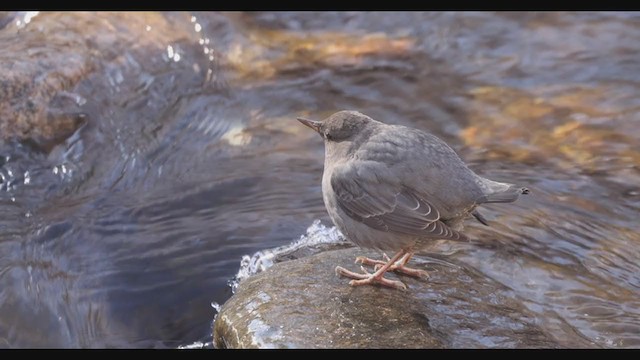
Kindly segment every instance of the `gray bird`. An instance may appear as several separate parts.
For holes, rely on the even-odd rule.
[[[493,181],[475,174],[446,143],[435,136],[419,130],[403,126],[385,124],[356,111],[340,111],[321,121],[298,118],[300,122],[319,133],[325,142],[325,161],[322,181],[323,199],[330,218],[345,237],[360,247],[396,252],[394,256],[383,261],[357,257],[356,263],[375,266],[375,272],[369,273],[363,268],[363,273],[353,272],[339,266],[335,268],[337,274],[351,278],[350,285],[379,284],[399,289],[406,289],[405,283],[388,279],[383,276],[386,271],[394,271],[417,277],[429,276],[425,271],[405,266],[413,254],[434,240],[468,241],[461,232],[465,218],[473,216],[482,223],[489,225],[476,209],[480,204],[513,202],[522,194],[528,194],[530,190],[512,184]]]

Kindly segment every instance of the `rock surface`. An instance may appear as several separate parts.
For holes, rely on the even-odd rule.
[[[138,66],[144,66],[147,58],[152,54],[164,52],[167,45],[189,38],[189,32],[175,23],[190,24],[187,13],[180,13],[173,16],[185,18],[180,22],[172,22],[169,16],[158,13],[131,13],[103,12],[98,14],[87,12],[44,12],[32,18],[29,24],[16,25],[19,21],[9,22],[18,16],[14,13],[0,13],[0,39],[4,50],[0,56],[0,70],[4,76],[0,80],[0,141],[8,139],[27,140],[41,147],[46,148],[61,142],[87,121],[81,105],[89,101],[100,101],[93,92],[78,90],[83,81],[87,81],[91,75],[103,76],[104,69],[125,71],[131,59],[138,59]],[[145,28],[153,29],[152,33]]]
[[[214,324],[214,345],[219,348],[494,348],[546,348],[581,345],[562,343],[545,332],[519,301],[515,300],[512,291],[499,283],[484,279],[477,281],[467,268],[435,259],[426,262],[422,256],[411,261],[415,267],[427,269],[432,277],[428,280],[399,277],[408,287],[407,291],[368,286],[355,288],[348,285],[348,279],[335,276],[334,267],[339,264],[355,270],[354,258],[361,254],[377,259],[378,253],[355,248],[328,251],[300,259],[282,262],[240,283],[236,293],[222,308]]]

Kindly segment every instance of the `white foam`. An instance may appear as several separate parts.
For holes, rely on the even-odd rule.
[[[213,346],[213,342],[208,342],[204,343],[200,341],[195,342],[191,344],[183,345],[178,346],[177,349],[200,349],[209,348]]]
[[[217,312],[215,313],[219,313],[221,309],[221,305],[218,303],[214,301],[212,302],[210,303],[212,304],[210,304],[212,308]]]
[[[251,256],[245,255],[242,258],[239,271],[233,279],[229,281],[233,294],[236,291],[238,284],[247,278],[255,274],[263,271],[271,267],[274,263],[274,259],[279,256],[288,254],[305,247],[308,247],[320,244],[334,243],[339,244],[347,242],[344,237],[337,228],[333,227],[329,228],[322,224],[320,220],[315,220],[307,229],[305,234],[300,236],[300,238],[290,244],[276,248],[264,250],[257,252]]]

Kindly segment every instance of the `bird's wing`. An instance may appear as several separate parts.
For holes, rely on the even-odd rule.
[[[464,235],[452,229],[441,221],[439,211],[426,200],[425,195],[403,185],[397,177],[386,166],[374,161],[359,161],[356,168],[353,163],[340,165],[333,169],[330,181],[336,197],[338,206],[350,217],[377,230],[436,239],[467,240]]]

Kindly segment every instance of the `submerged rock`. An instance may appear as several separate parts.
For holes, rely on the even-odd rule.
[[[111,94],[97,94],[77,89],[93,75],[103,78],[119,71],[124,71],[135,63],[137,73],[141,73],[145,64],[144,60],[164,53],[167,46],[193,37],[185,24],[190,24],[187,13],[165,14],[160,13],[76,12],[35,12],[28,19],[15,13],[0,13],[0,39],[4,50],[0,55],[0,141],[14,139],[26,142],[46,150],[67,138],[88,120],[82,106],[89,101],[98,103],[112,99]],[[124,75],[115,79],[116,86],[124,80]],[[92,89],[96,84],[89,84],[87,88]]]
[[[356,256],[365,255],[374,258],[379,257],[379,253],[353,248],[328,251],[304,258],[277,263],[270,268],[241,282],[235,295],[224,304],[214,324],[214,345],[219,348],[485,348],[489,347],[512,348],[527,348],[575,346],[580,344],[566,344],[554,339],[536,324],[536,320],[516,298],[511,290],[499,283],[475,276],[466,268],[440,260],[426,261],[420,258],[412,260],[413,266],[429,270],[431,279],[416,279],[403,276],[399,277],[408,287],[407,292],[374,286],[352,287],[347,284],[349,280],[335,275],[334,268],[339,264],[355,270],[359,267],[353,263]]]

